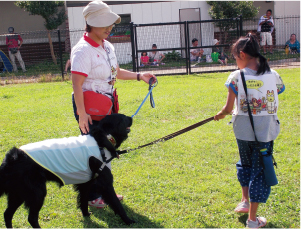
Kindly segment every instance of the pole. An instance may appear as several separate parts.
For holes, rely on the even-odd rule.
[[[133,22],[130,22],[131,39],[132,57],[132,62],[133,68],[133,72],[136,72],[136,66],[135,55],[136,57],[135,50],[135,40],[134,31],[134,27]]]
[[[59,53],[60,57],[61,67],[62,79],[64,80],[63,64],[62,55],[62,49],[61,42],[60,33],[60,29],[58,29],[58,33],[59,47]]]

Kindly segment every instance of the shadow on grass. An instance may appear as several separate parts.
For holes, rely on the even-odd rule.
[[[248,214],[244,214],[242,215],[237,219],[239,219],[239,223],[240,222],[245,225],[246,225],[246,222],[248,218]]]
[[[135,213],[132,209],[128,207],[124,204],[122,204],[129,218],[137,222],[131,225],[126,225],[122,220],[119,215],[115,215],[115,213],[108,207],[100,209],[90,207],[89,210],[98,219],[107,223],[107,227],[112,228],[165,228],[160,223],[151,221],[148,217]],[[84,228],[105,228],[104,226],[99,224],[100,223],[95,222],[90,218],[85,216],[83,224]]]

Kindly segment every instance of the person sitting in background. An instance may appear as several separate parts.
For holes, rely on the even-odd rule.
[[[149,65],[149,57],[147,55],[147,51],[146,53],[145,51],[141,53],[140,63],[141,61],[140,66],[143,67],[147,65]]]
[[[223,49],[218,47],[213,47],[212,50],[213,53],[218,53],[217,61],[223,65],[223,64],[227,65],[227,62],[229,58],[223,51]],[[213,42],[215,46],[220,44],[218,40],[216,39],[214,39]]]
[[[200,63],[202,59],[202,56],[204,52],[204,50],[199,48],[194,48],[190,50],[190,60],[193,61],[198,61],[198,63]],[[192,41],[192,45],[193,47],[197,47],[198,45],[198,39],[194,38]]]
[[[216,52],[220,54],[221,54],[221,49],[218,47],[213,47],[212,49],[212,53]],[[220,44],[219,41],[220,40],[214,39],[213,41],[213,45],[219,45]]]
[[[227,65],[227,62],[229,58],[222,50],[221,53],[218,58],[218,62],[222,64],[223,65]]]
[[[165,55],[158,51],[156,51],[157,47],[157,45],[155,44],[152,45],[153,52],[150,52],[149,57],[149,61],[151,65],[154,65],[159,66],[159,64],[163,65],[165,64],[161,61],[165,58]]]
[[[296,38],[296,34],[291,34],[290,39],[285,43],[285,47],[289,46],[287,47],[289,47],[289,52],[292,53],[300,53],[300,44],[298,40]]]

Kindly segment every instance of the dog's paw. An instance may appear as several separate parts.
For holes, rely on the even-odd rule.
[[[136,223],[136,221],[130,219],[128,220],[127,220],[126,224],[129,225]]]

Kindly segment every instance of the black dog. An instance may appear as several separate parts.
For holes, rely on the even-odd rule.
[[[98,158],[101,158],[99,149],[106,148],[110,153],[112,157],[118,156],[116,150],[128,136],[132,122],[132,118],[121,114],[113,114],[106,117],[99,122],[99,125],[92,129],[89,136],[74,137],[73,139],[89,139],[92,143],[96,141],[94,148],[96,148],[96,156],[87,156],[85,160],[80,160],[80,162],[84,161],[88,167],[89,175],[85,174],[87,182],[74,181],[73,179],[78,179],[78,174],[70,173],[72,178],[62,178],[64,174],[62,176],[58,173],[50,171],[41,165],[39,161],[33,160],[33,156],[26,147],[35,143],[24,146],[26,153],[23,150],[13,147],[6,155],[0,167],[0,198],[3,194],[7,194],[8,206],[4,214],[5,223],[7,228],[12,228],[12,219],[15,212],[21,204],[25,203],[25,207],[29,210],[28,220],[33,228],[39,228],[40,226],[38,222],[39,212],[43,205],[46,194],[46,181],[52,181],[57,182],[61,187],[65,184],[74,184],[75,189],[78,191],[77,203],[82,212],[83,216],[89,216],[88,207],[88,195],[91,185],[95,180],[92,178],[99,179],[96,181],[101,183],[101,189],[100,191],[105,202],[114,210],[115,214],[118,214],[127,225],[135,222],[127,217],[127,215],[116,195],[113,185],[113,177],[110,169]],[[72,138],[65,138],[63,139],[54,139],[36,143],[39,144],[49,141],[65,141]],[[74,156],[74,148],[69,148],[67,152]],[[64,166],[63,162],[59,159],[58,161]],[[47,163],[49,162],[54,162],[48,159]],[[44,155],[51,155],[48,152]],[[63,152],[64,157],[67,155]],[[89,143],[84,143],[85,146]]]

